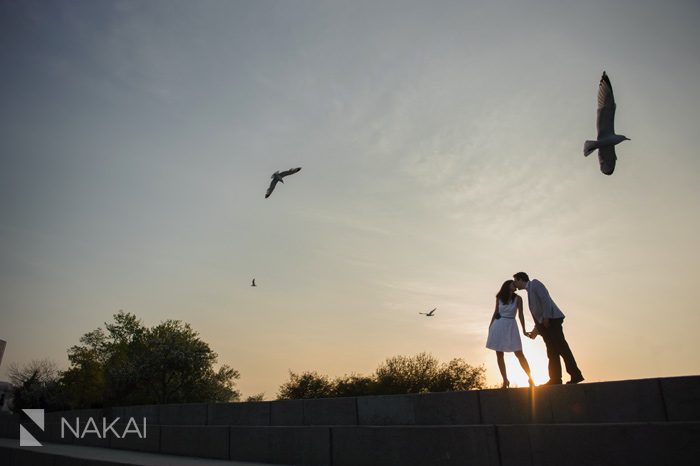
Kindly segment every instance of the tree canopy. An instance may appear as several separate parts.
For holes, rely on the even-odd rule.
[[[59,373],[56,363],[49,359],[33,360],[24,366],[20,366],[14,363],[9,366],[8,373],[11,384],[15,387],[13,396],[12,405],[15,411],[26,408],[39,408],[51,410],[63,409],[67,406],[64,394],[61,389]]]
[[[306,372],[299,374],[290,371],[290,379],[279,387],[278,399],[300,399],[354,396],[402,394],[432,392],[459,391],[485,388],[485,370],[484,366],[474,367],[457,357],[446,363],[441,363],[430,354],[424,352],[413,356],[397,356],[389,358],[382,363],[370,377],[355,374],[342,376],[332,380],[315,372]]]
[[[240,374],[226,364],[214,369],[218,356],[189,324],[176,320],[168,320],[149,328],[132,314],[121,311],[113,316],[114,321],[83,335],[78,344],[68,349],[70,367],[51,381],[39,383],[36,379],[17,380],[15,399],[26,400],[35,407],[40,396],[35,393],[49,387],[61,394],[60,399],[74,409],[106,406],[214,401],[236,401],[241,397],[234,385]],[[17,373],[32,374],[32,368],[28,367],[23,370],[17,369]]]

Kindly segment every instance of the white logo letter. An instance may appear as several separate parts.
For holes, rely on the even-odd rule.
[[[75,438],[79,438],[79,419],[77,416],[75,419],[75,430],[71,427],[70,423],[64,418],[62,416],[61,421],[61,439],[65,438],[64,433],[64,426],[67,426],[70,432],[72,432]]]

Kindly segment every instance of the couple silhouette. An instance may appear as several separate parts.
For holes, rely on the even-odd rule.
[[[527,375],[530,386],[534,386],[530,368],[522,349],[522,344],[516,321],[516,315],[520,322],[523,334],[532,339],[541,336],[545,343],[547,351],[549,379],[544,385],[555,385],[562,384],[562,370],[560,358],[564,360],[566,370],[571,378],[566,384],[575,384],[584,380],[569,346],[564,336],[562,326],[565,316],[551,298],[545,286],[538,280],[531,280],[526,272],[519,272],[513,275],[513,280],[505,281],[496,296],[496,305],[491,319],[486,347],[496,351],[498,366],[503,379],[503,388],[510,386],[505,365],[504,353],[513,352]],[[523,289],[527,290],[528,304],[535,325],[531,332],[526,331],[522,299],[515,291]]]

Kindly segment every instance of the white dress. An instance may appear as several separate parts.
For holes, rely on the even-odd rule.
[[[517,311],[517,297],[511,304],[503,304],[499,299],[498,306],[498,311],[502,318],[494,320],[489,329],[488,337],[486,345],[487,348],[495,351],[508,352],[522,351],[522,345],[518,328],[515,318]]]

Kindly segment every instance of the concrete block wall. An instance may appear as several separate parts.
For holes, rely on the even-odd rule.
[[[156,406],[139,406],[46,414],[46,431],[36,435],[40,441],[59,442],[206,458],[318,466],[352,464],[452,465],[457,464],[499,465],[517,464],[548,465],[574,455],[570,464],[653,464],[650,459],[660,459],[651,449],[674,450],[675,464],[684,464],[689,454],[700,454],[700,376],[543,387],[410,395],[239,403],[200,403]],[[69,419],[93,417],[119,418],[123,424],[131,417],[148,420],[148,437],[60,439],[57,432],[58,421],[62,416]],[[17,418],[4,416],[0,420],[0,436],[18,438]],[[614,445],[635,461],[615,463],[619,458],[612,453],[608,463],[595,444],[612,449]],[[552,449],[552,444],[561,445],[560,450]],[[579,441],[580,435],[593,440]]]
[[[235,460],[257,462],[319,466],[326,466],[330,464],[332,443],[330,427],[290,426],[266,427],[248,427],[230,426],[230,458]]]
[[[557,423],[634,422],[654,422],[692,420],[700,420],[700,376],[606,382],[530,388],[483,390],[477,391],[304,400],[286,400],[245,403],[203,403],[146,407],[114,408],[111,414],[125,418],[132,416],[139,418],[146,414],[149,424],[176,425],[303,426],[328,425],[451,425]]]
[[[160,445],[159,452],[167,454],[208,458],[223,459],[229,459],[229,430],[228,426],[188,426],[162,425],[160,428]]]
[[[682,377],[666,378],[660,379],[661,390],[664,396],[663,400],[668,420],[673,421],[694,421],[700,419],[700,376]]]
[[[265,426],[380,425],[444,425],[561,423],[635,422],[693,421],[700,420],[700,376],[608,382],[529,388],[481,390],[477,391],[304,400],[288,400],[242,403],[203,403],[118,407],[101,410],[80,410],[64,412],[46,413],[46,425],[57,426],[61,417],[71,420],[78,418],[83,422],[88,417],[113,419],[118,417],[125,423],[130,416],[141,422],[144,417],[149,426],[164,425],[202,426],[207,425]]]
[[[19,417],[15,415],[10,415],[4,414],[0,416],[0,438],[19,439]]]
[[[476,465],[483,466],[499,466],[498,443],[494,426],[477,425],[475,426],[435,426],[429,427],[409,426],[361,427],[345,427],[333,428],[333,444],[331,464],[337,466],[387,465],[424,466]]]
[[[662,423],[546,424],[447,426],[400,426],[272,427],[172,426],[179,430],[177,441],[186,445],[175,453],[202,458],[222,457],[222,445],[227,445],[229,460],[305,466],[514,466],[526,465],[537,466],[565,465],[570,466],[613,466],[631,464],[642,466],[672,465],[677,466],[695,466],[700,453],[700,422],[668,422]],[[84,463],[40,454],[42,446],[33,450],[0,446],[0,465],[27,466],[68,464],[72,465]],[[228,443],[218,433],[202,451],[192,447],[208,435],[193,437],[190,429],[228,431]],[[109,459],[116,450],[105,450],[104,464],[113,464]],[[86,465],[103,464],[93,459],[84,461]]]
[[[249,402],[247,403],[212,403],[207,405],[207,424],[212,425],[247,425],[256,426],[269,425],[271,417],[271,405],[267,402]]]
[[[497,426],[501,466],[544,465],[565,464],[569,466],[615,466],[624,465],[647,466],[674,465],[697,465],[700,452],[700,423],[671,423],[632,423],[517,425]]]

